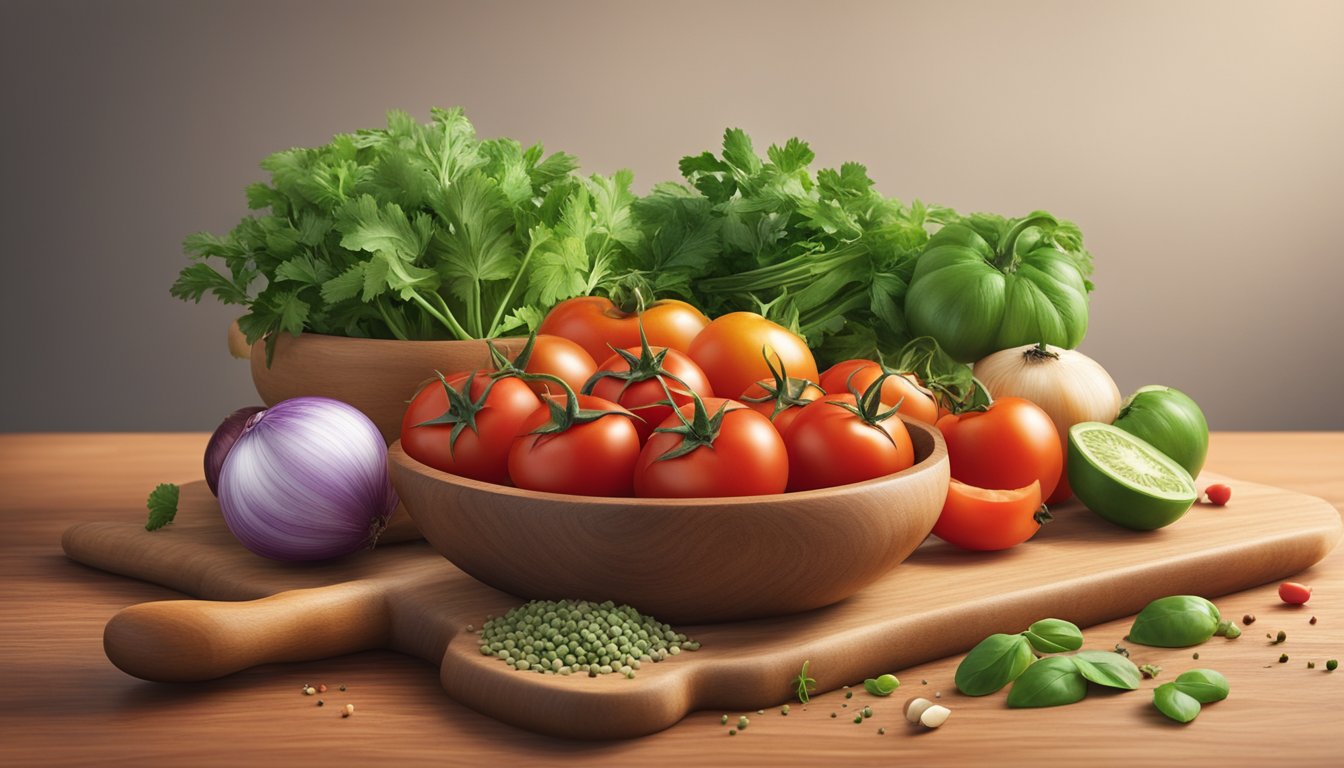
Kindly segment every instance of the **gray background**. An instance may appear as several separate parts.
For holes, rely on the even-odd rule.
[[[0,384],[0,430],[205,430],[234,407],[256,401],[247,365],[227,355],[224,330],[236,311],[207,300],[197,307],[169,297],[186,233],[227,230],[245,213],[243,186],[263,178],[257,161],[276,149],[324,142],[335,132],[380,125],[386,109],[399,106],[426,120],[430,106],[463,105],[483,136],[507,135],[576,153],[590,173],[632,168],[640,191],[675,174],[679,156],[715,147],[725,126],[741,126],[763,146],[798,134],[812,143],[821,164],[863,161],[886,194],[1014,215],[1040,207],[1080,223],[1097,263],[1091,329],[1082,349],[1108,367],[1125,393],[1150,382],[1179,386],[1202,403],[1214,429],[1344,429],[1344,410],[1327,405],[1344,383],[1340,206],[1344,193],[1344,2],[711,3],[23,2],[0,0],[1,320],[9,343]]]

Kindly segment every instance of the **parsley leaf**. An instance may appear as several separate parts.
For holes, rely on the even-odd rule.
[[[150,493],[147,498],[148,518],[144,528],[148,531],[155,531],[172,522],[177,512],[180,492],[179,485],[168,483],[160,483]]]

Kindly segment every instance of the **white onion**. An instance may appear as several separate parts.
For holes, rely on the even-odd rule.
[[[275,559],[295,561],[325,559],[349,554],[373,543],[398,502],[387,475],[386,445],[377,427],[363,413],[343,402],[317,396],[288,399],[250,417],[225,459],[220,472],[218,500],[228,527],[243,545],[256,554]]]
[[[1041,344],[1029,344],[992,353],[974,364],[973,373],[994,398],[1011,396],[1027,399],[1042,408],[1051,418],[1059,434],[1062,446],[1067,453],[1068,429],[1078,422],[1095,421],[1110,424],[1118,415],[1122,397],[1115,382],[1101,365],[1080,352]],[[1061,501],[1071,494],[1066,478],[1062,478],[1059,487],[1049,501]]]

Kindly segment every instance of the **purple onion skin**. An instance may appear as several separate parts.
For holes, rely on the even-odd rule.
[[[399,502],[387,474],[386,445],[378,429],[362,412],[340,401],[318,397],[301,397],[283,401],[249,418],[225,460],[219,477],[219,502],[227,527],[248,550],[265,557],[285,561],[312,561],[344,556],[371,545]]]
[[[242,433],[244,425],[250,416],[267,409],[260,406],[248,406],[236,410],[224,419],[212,434],[204,453],[204,465],[205,479],[212,494],[217,496],[219,476],[226,457],[238,437]]]

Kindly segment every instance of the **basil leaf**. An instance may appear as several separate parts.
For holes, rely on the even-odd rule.
[[[1198,596],[1179,595],[1155,599],[1137,615],[1128,636],[1129,641],[1156,647],[1185,647],[1208,641],[1218,627],[1221,617],[1217,608],[1209,601]]]
[[[993,634],[975,646],[959,664],[954,679],[957,688],[966,695],[981,696],[996,692],[1023,673],[1035,660],[1028,642],[1022,635]]]
[[[1077,650],[1082,647],[1083,637],[1078,627],[1070,622],[1058,619],[1048,618],[1033,623],[1023,634],[1038,653],[1058,653]]]
[[[870,678],[864,681],[864,687],[867,692],[872,695],[882,697],[888,696],[896,690],[900,685],[899,680],[893,674],[884,674],[875,679]]]
[[[1195,669],[1182,673],[1171,684],[1183,693],[1203,704],[1213,703],[1225,699],[1230,691],[1227,679],[1219,672],[1209,669]]]
[[[1158,710],[1171,719],[1181,723],[1187,723],[1193,720],[1199,714],[1201,707],[1200,702],[1190,695],[1180,690],[1174,682],[1158,686],[1154,691],[1154,705]]]
[[[1081,651],[1071,657],[1084,678],[1099,685],[1126,690],[1134,690],[1138,688],[1141,677],[1140,670],[1127,658],[1113,652],[1101,651]]]
[[[1071,657],[1055,656],[1042,659],[1031,665],[1017,678],[1008,694],[1006,702],[1008,706],[1017,708],[1058,706],[1074,703],[1083,699],[1086,693],[1086,681]]]

